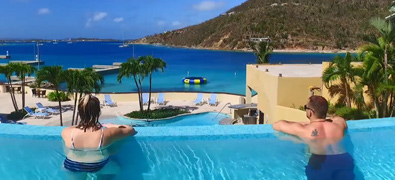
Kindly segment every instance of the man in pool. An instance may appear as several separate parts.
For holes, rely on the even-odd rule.
[[[351,155],[344,150],[340,144],[340,142],[343,138],[347,125],[344,119],[340,117],[335,117],[331,119],[326,119],[328,108],[328,103],[326,99],[320,96],[311,96],[304,108],[306,111],[306,115],[310,122],[304,123],[291,122],[283,120],[276,122],[273,126],[274,130],[275,130],[288,134],[296,136],[309,146],[312,154],[307,165],[305,170],[308,180],[314,180],[318,179],[320,180],[333,179],[346,180],[355,179],[354,171],[354,161]]]

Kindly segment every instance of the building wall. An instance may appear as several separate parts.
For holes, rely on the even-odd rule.
[[[311,92],[309,90],[311,86],[315,86],[322,87],[321,77],[278,77],[257,69],[255,65],[247,65],[247,85],[246,89],[252,88],[254,90],[258,93],[258,109],[262,111],[265,115],[265,123],[271,124],[280,120],[287,120],[299,122],[303,122],[306,121],[305,112],[300,110],[299,107],[305,105]],[[246,97],[247,100],[250,97]]]
[[[258,109],[264,113],[265,115],[265,120],[266,122],[268,118],[270,122],[271,119],[276,119],[277,113],[276,115],[277,96],[278,90],[277,92],[278,82],[278,77],[273,76],[268,73],[266,73],[257,69],[255,65],[247,65],[247,89],[249,88],[248,87],[253,89],[254,90],[258,93],[258,99],[257,103],[258,105]],[[248,97],[245,98],[248,99]]]
[[[277,116],[278,120],[285,120],[297,122],[309,122],[309,121],[306,116],[306,112],[298,109],[281,106],[277,106]],[[274,123],[273,121],[272,123]]]

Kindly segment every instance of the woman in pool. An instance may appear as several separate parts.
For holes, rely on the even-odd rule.
[[[62,137],[65,143],[66,154],[66,158],[64,162],[64,167],[71,172],[82,172],[78,174],[95,173],[104,168],[109,161],[109,154],[107,151],[107,147],[117,141],[125,138],[129,136],[133,136],[136,132],[133,128],[127,125],[100,124],[99,117],[101,114],[100,101],[95,97],[91,95],[85,95],[79,102],[78,108],[79,114],[81,120],[79,125],[65,128],[62,132]]]

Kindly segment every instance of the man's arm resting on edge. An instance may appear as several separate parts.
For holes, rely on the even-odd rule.
[[[300,137],[304,135],[305,130],[305,126],[300,123],[287,121],[283,120],[281,120],[273,124],[273,129],[277,131],[283,132],[284,133],[293,135],[298,136]]]

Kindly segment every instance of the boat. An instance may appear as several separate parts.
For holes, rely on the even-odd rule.
[[[69,41],[68,39],[67,44],[72,44],[73,43],[69,37]]]
[[[123,45],[119,45],[120,48],[128,47],[129,45],[125,43],[121,44]]]
[[[125,39],[124,34],[123,32],[123,41],[122,45],[119,45],[120,48],[128,47],[130,45],[127,43],[125,43]]]
[[[53,44],[58,44],[57,40],[55,40],[54,39]]]
[[[182,82],[186,84],[205,84],[207,83],[207,79],[202,77],[187,77],[183,78]]]

